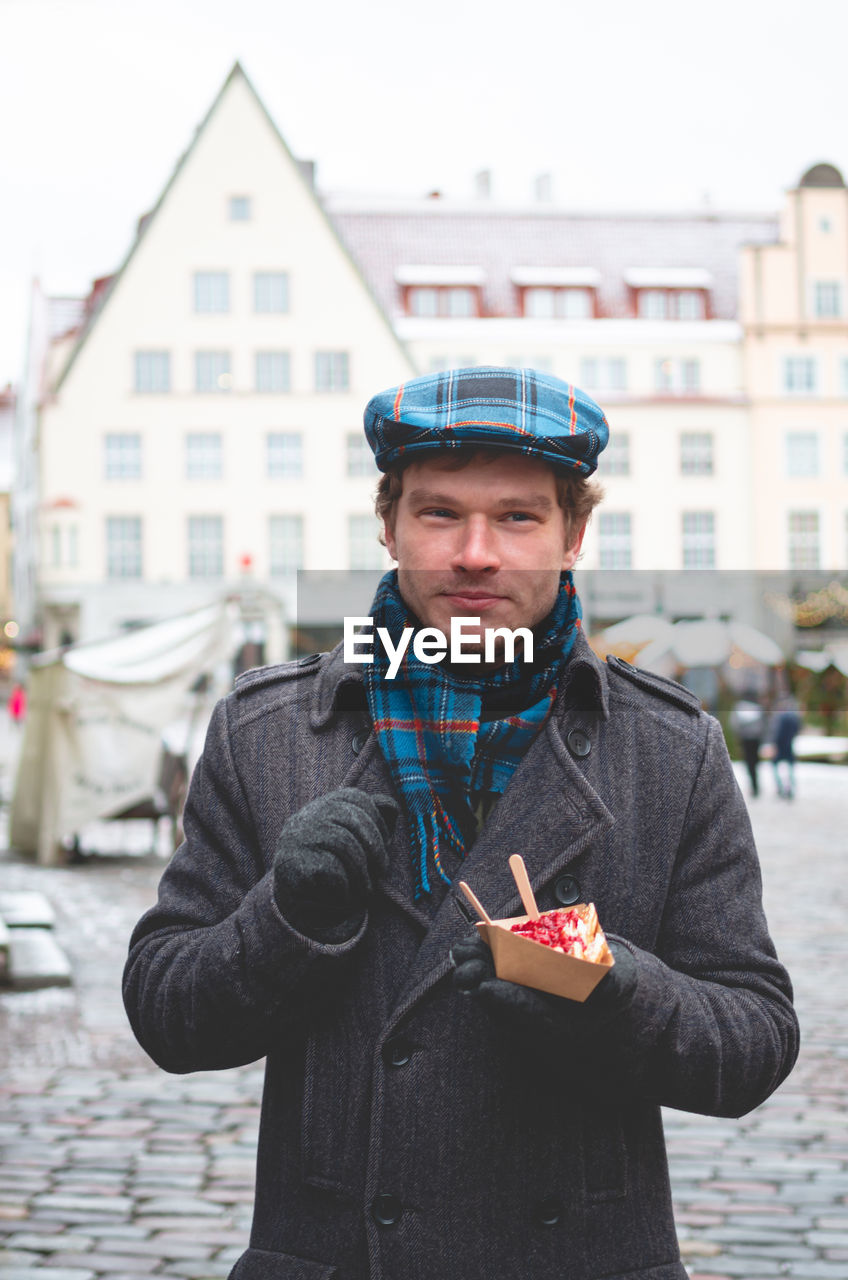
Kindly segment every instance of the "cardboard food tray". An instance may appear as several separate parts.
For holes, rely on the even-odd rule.
[[[584,1003],[614,962],[613,956],[606,943],[601,961],[591,961],[572,956],[510,931],[512,925],[526,922],[531,917],[524,915],[494,921],[490,924],[479,921],[476,926],[492,951],[497,976],[505,980]],[[586,904],[576,904],[572,909],[581,912],[586,910]]]

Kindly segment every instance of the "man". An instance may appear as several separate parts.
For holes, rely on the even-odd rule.
[[[164,1069],[182,1071],[233,1066],[267,1056],[253,1233],[235,1280],[482,1280],[536,1276],[684,1280],[670,1204],[660,1105],[733,1117],[761,1103],[790,1070],[798,1048],[790,985],[766,930],[752,833],[719,728],[686,689],[619,662],[597,660],[584,639],[571,574],[596,495],[586,486],[608,434],[599,406],[564,382],[529,370],[471,369],[419,378],[372,399],[365,430],[384,475],[377,502],[397,571],[383,579],[370,614],[396,652],[409,625],[430,641],[458,619],[527,633],[521,646],[466,652],[435,662],[432,649],[408,647],[393,680],[386,650],[374,643],[371,663],[344,662],[344,650],[246,674],[215,711],[185,810],[186,840],[163,877],[158,904],[135,929],[125,976],[125,1001],[138,1039]],[[506,859],[523,854],[540,908],[595,901],[616,962],[584,1005],[499,980],[457,891],[458,871],[495,918],[522,910]]]

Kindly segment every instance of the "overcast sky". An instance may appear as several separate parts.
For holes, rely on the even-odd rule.
[[[826,159],[848,171],[848,114],[844,76],[848,6],[844,0],[503,0],[164,0],[0,0],[0,386],[20,376],[29,279],[35,274],[49,293],[84,293],[91,279],[116,269],[131,243],[137,217],[152,205],[234,62],[238,58],[296,155],[316,159],[321,190],[419,195],[436,188],[454,199],[471,198],[475,171],[491,168],[495,201],[529,201],[534,176],[551,172],[557,204],[575,208],[717,208],[775,210],[807,166]]]

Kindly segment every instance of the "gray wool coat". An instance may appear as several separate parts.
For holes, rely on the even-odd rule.
[[[391,781],[368,722],[359,666],[346,668],[340,652],[248,673],[216,708],[185,810],[185,841],[163,875],[158,900],[134,931],[124,978],[125,1003],[137,1038],[156,1062],[173,1073],[231,1067],[267,1056],[251,1245],[231,1273],[236,1280],[583,1280],[684,1280],[671,1209],[660,1106],[738,1117],[767,1098],[793,1066],[799,1040],[789,980],[775,954],[761,906],[760,874],[750,826],[718,725],[685,689],[617,661],[598,661],[580,636],[551,714],[467,856],[463,874],[493,917],[521,913],[506,857],[521,851],[542,910],[567,899],[594,900],[606,933],[626,941],[638,963],[636,995],[599,1038],[578,1034],[556,1062],[529,1039],[524,1044],[451,983],[450,946],[472,930],[453,886],[433,918],[412,903],[410,854],[403,819],[394,834],[390,867],[359,933],[341,946],[320,945],[294,932],[275,905],[269,871],[283,822],[308,800],[342,785],[391,794]]]

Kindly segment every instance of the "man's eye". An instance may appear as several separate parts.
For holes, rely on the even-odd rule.
[[[506,519],[515,522],[526,522],[533,521],[537,518],[530,513],[518,511],[519,512],[511,512],[507,514]]]
[[[421,514],[425,516],[430,516],[450,518],[454,515],[450,510],[437,508],[432,509],[426,509]]]

